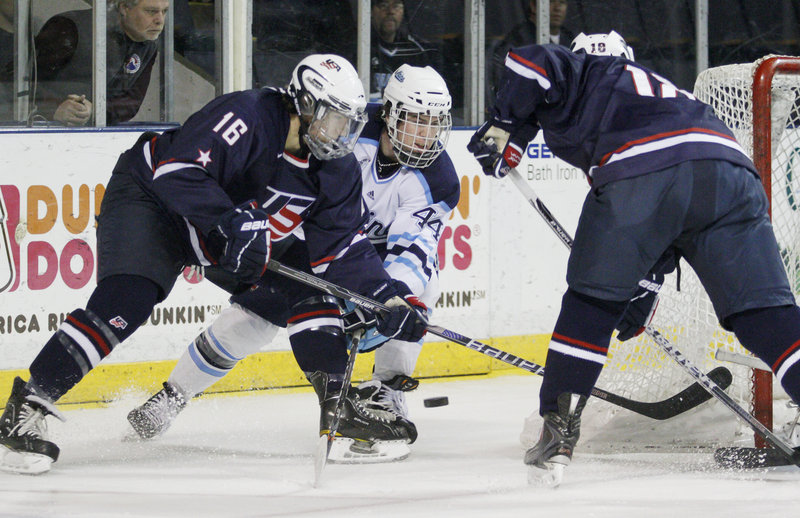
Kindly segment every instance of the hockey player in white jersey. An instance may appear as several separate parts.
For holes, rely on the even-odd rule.
[[[451,98],[442,77],[432,68],[403,65],[394,72],[385,89],[382,104],[367,105],[368,121],[353,151],[362,172],[362,197],[370,216],[364,231],[384,261],[384,266],[391,277],[405,283],[416,297],[430,309],[439,300],[437,243],[460,194],[459,182],[452,162],[444,149],[451,129]],[[423,342],[407,342],[382,336],[372,327],[360,344],[362,351],[376,349],[373,379],[349,391],[335,444],[330,453],[330,461],[375,462],[403,459],[411,452],[409,446],[417,437],[416,426],[409,420],[404,392],[416,388],[418,383],[412,376]],[[149,438],[163,434],[189,399],[206,389],[230,371],[239,359],[258,351],[275,332],[248,304],[234,303],[223,311],[214,323],[192,342],[161,391],[130,413],[128,419],[140,437]],[[341,311],[335,310],[299,313],[288,319],[287,328],[295,357],[317,392],[322,409],[320,433],[327,433],[335,398],[326,393],[323,381],[307,368],[309,354],[323,355],[342,332]],[[320,295],[319,299],[330,301],[331,297]],[[220,357],[223,350],[224,362],[213,360]]]

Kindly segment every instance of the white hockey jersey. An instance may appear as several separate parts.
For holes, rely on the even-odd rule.
[[[384,266],[391,277],[403,281],[420,300],[429,307],[433,306],[439,297],[438,280],[438,243],[450,215],[458,202],[460,194],[460,184],[451,159],[445,150],[429,167],[418,169],[402,166],[388,178],[380,179],[376,169],[376,160],[380,133],[384,126],[376,114],[378,106],[369,105],[370,121],[365,128],[353,152],[362,171],[362,197],[369,213],[366,234],[384,261]]]

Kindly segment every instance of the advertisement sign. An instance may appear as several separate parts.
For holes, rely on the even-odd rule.
[[[110,174],[119,154],[135,142],[138,132],[106,131],[101,132],[15,133],[1,134],[8,164],[3,171],[18,171],[15,175],[3,174],[0,187],[0,370],[25,368],[72,309],[84,307],[95,286],[97,268],[95,222]],[[472,130],[454,130],[447,146],[461,183],[461,198],[445,228],[439,246],[441,298],[434,308],[433,322],[477,339],[550,332],[565,288],[567,251],[509,181],[486,177],[466,148]],[[228,295],[208,282],[199,282],[186,271],[165,302],[157,306],[145,325],[108,357],[107,363],[176,359],[187,345],[226,306]],[[573,232],[587,186],[580,171],[554,158],[540,137],[529,145],[519,170],[563,225]],[[269,350],[289,350],[288,340],[284,332],[275,339]]]

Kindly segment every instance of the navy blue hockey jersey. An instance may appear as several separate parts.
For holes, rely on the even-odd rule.
[[[125,153],[140,186],[154,195],[181,226],[188,246],[195,252],[198,264],[207,265],[214,263],[204,247],[204,239],[214,227],[220,215],[237,205],[253,199],[270,214],[271,238],[274,250],[282,249],[281,243],[304,235],[314,273],[361,293],[370,293],[388,277],[373,247],[362,233],[366,217],[362,210],[360,170],[352,154],[336,160],[321,161],[312,156],[306,159],[297,158],[284,151],[290,124],[289,114],[277,90],[262,89],[237,92],[218,97],[189,118],[183,126],[136,145]]]
[[[724,123],[715,116],[711,107],[697,100],[688,92],[679,89],[666,79],[642,66],[622,58],[574,53],[559,45],[533,45],[512,49],[505,58],[505,73],[492,114],[496,124],[512,132],[524,124],[539,125],[546,143],[555,155],[585,172],[595,187],[617,179],[642,175],[692,159],[722,159],[745,167],[755,172],[755,168]]]

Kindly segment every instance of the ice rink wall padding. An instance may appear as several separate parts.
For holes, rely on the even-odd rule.
[[[26,377],[28,365],[68,312],[85,304],[96,282],[95,220],[107,181],[119,154],[133,144],[141,131],[128,127],[124,130],[49,131],[10,131],[0,133],[5,160],[0,183],[2,231],[0,238],[0,394],[7,394],[15,375]],[[461,180],[462,196],[444,232],[439,249],[442,295],[431,320],[440,325],[542,364],[565,284],[567,252],[509,181],[486,178],[466,148],[471,129],[454,130],[447,147]],[[146,325],[113,352],[107,360],[61,400],[66,404],[108,400],[125,391],[149,391],[161,385],[188,343],[228,304],[226,294],[207,282],[195,283],[183,277],[165,302],[157,307]],[[563,225],[573,231],[587,186],[580,171],[553,157],[540,137],[529,146],[520,170]],[[230,391],[307,385],[293,359],[284,331],[271,344],[244,361],[209,391]],[[508,366],[455,344],[431,337],[424,347],[415,375],[426,378],[507,372]],[[373,354],[365,354],[358,363],[355,378],[369,378]]]

